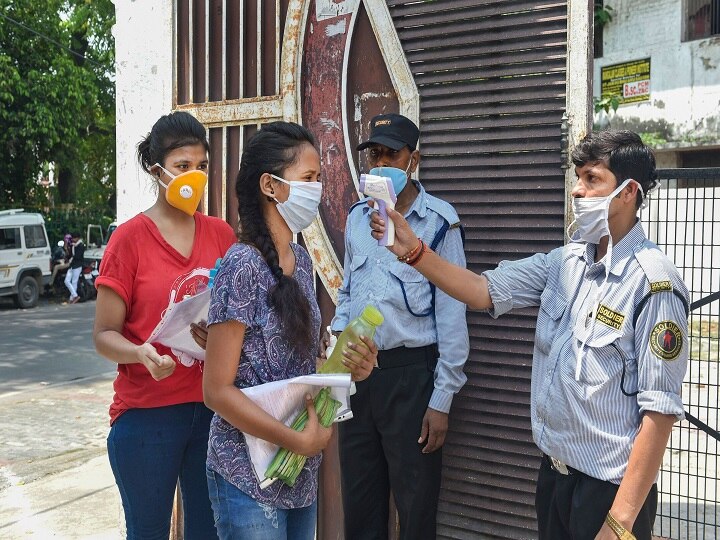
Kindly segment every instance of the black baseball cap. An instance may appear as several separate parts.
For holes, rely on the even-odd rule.
[[[371,130],[369,139],[357,146],[356,151],[362,150],[373,144],[380,144],[397,151],[408,145],[411,151],[416,149],[419,136],[419,130],[415,123],[406,117],[399,114],[390,113],[392,114],[383,114],[373,117],[370,123]]]

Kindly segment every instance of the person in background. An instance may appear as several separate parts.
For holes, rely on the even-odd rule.
[[[252,402],[240,389],[279,380],[315,373],[320,332],[320,312],[315,295],[312,262],[306,250],[291,240],[316,218],[321,196],[320,161],[313,136],[302,126],[286,122],[274,122],[264,125],[245,145],[236,184],[241,240],[228,251],[216,275],[208,320],[207,351],[203,384],[205,401],[216,413],[211,423],[207,468],[207,477],[217,530],[221,539],[308,540],[315,538],[320,453],[330,440],[331,429],[320,426],[310,396],[305,397],[309,419],[303,431],[298,432],[276,420]],[[251,464],[244,432],[309,457],[293,488],[278,480],[263,490]],[[351,371],[354,381],[368,377],[378,352],[370,339],[364,339],[344,352],[345,364]]]
[[[576,229],[570,243],[547,253],[500,265],[480,276],[446,261],[420,241],[399,212],[388,212],[396,227],[396,244],[389,249],[401,257],[413,249],[418,254],[409,259],[416,269],[440,288],[475,309],[488,310],[494,318],[513,309],[540,306],[534,345],[531,390],[531,415],[533,438],[543,455],[536,488],[536,507],[540,539],[651,540],[657,505],[656,479],[673,424],[685,416],[680,393],[688,358],[688,292],[676,268],[659,248],[647,239],[637,215],[649,191],[658,186],[654,155],[637,134],[627,131],[604,131],[587,135],[572,153],[577,180],[572,192]],[[380,216],[373,216],[373,237],[381,238],[386,226]]]
[[[84,262],[84,257],[85,247],[80,234],[76,232],[72,233],[71,250],[71,255],[64,283],[70,293],[68,304],[73,304],[79,301],[77,290],[78,283]]]
[[[49,282],[51,287],[54,283],[57,275],[60,271],[67,270],[70,266],[69,261],[72,255],[71,245],[72,241],[72,235],[69,233],[64,235],[62,245],[56,246],[53,250],[53,268],[50,280]]]
[[[390,494],[392,490],[400,521],[400,537],[405,540],[435,539],[436,533],[436,516],[441,477],[442,453],[453,398],[467,380],[463,368],[470,349],[464,304],[433,288],[424,277],[369,237],[371,208],[361,200],[349,211],[345,233],[344,281],[339,291],[337,310],[330,328],[337,334],[370,303],[384,315],[385,321],[376,331],[375,340],[379,349],[377,367],[366,381],[357,383],[357,393],[352,396],[353,418],[340,424],[339,441],[346,540],[387,538]],[[397,198],[396,208],[407,220],[415,234],[434,245],[443,256],[461,266],[465,265],[461,231],[457,214],[451,205],[427,193],[421,184],[409,177],[418,167],[420,156],[417,146],[420,131],[410,119],[397,114],[385,114],[372,118],[370,138],[356,148],[367,151],[369,165],[374,168],[370,173],[391,177]]]
[[[118,365],[114,399],[110,409],[111,428],[107,442],[110,462],[123,503],[128,539],[168,540],[174,493],[179,480],[183,506],[184,539],[204,540],[216,537],[205,475],[208,433],[212,412],[202,402],[202,363],[161,345],[154,346],[146,341],[168,307],[207,286],[210,271],[236,239],[233,229],[225,221],[196,212],[206,186],[209,148],[204,126],[188,113],[175,112],[160,118],[138,146],[138,159],[142,168],[153,177],[159,191],[154,205],[118,227],[109,241],[97,282],[98,291],[94,336],[97,352]]]

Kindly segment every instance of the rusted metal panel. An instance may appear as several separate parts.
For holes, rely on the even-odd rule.
[[[224,68],[225,76],[225,90],[224,99],[231,100],[239,99],[241,97],[240,86],[242,66],[241,63],[241,37],[242,33],[241,20],[241,3],[236,1],[226,2],[225,10],[226,14],[224,47],[225,49],[225,64]]]
[[[243,97],[249,97],[258,96],[258,73],[257,75],[258,65],[259,29],[257,24],[258,16],[258,2],[261,0],[243,0],[243,23],[241,30],[243,37]]]
[[[204,103],[207,99],[207,19],[208,15],[207,11],[206,0],[191,0],[191,16],[190,27],[192,48],[191,59],[192,73],[191,85],[192,93],[189,100],[194,103]]]
[[[342,253],[344,227],[347,209],[358,197],[346,160],[347,150],[344,138],[342,113],[343,85],[343,66],[349,38],[350,13],[318,20],[315,0],[310,2],[306,28],[310,27],[311,31],[306,30],[303,50],[311,53],[303,55],[301,90],[302,114],[303,124],[315,134],[320,152],[324,182],[321,212],[322,222],[336,253]]]
[[[175,78],[174,82],[175,98],[175,103],[187,103],[190,98],[190,68],[191,58],[189,13],[190,5],[190,0],[177,0],[176,7],[175,46]]]
[[[237,174],[239,169],[240,159],[242,148],[242,132],[243,128],[240,126],[231,126],[227,128],[227,138],[226,173],[224,185],[224,190],[226,194],[225,203],[225,219],[236,231],[238,224],[238,209],[237,198],[235,192],[235,186]]]
[[[235,125],[282,119],[282,104],[278,96],[271,96],[260,98],[250,98],[221,102],[213,102],[201,105],[192,104],[188,105],[178,105],[178,109],[187,111],[194,115],[204,124],[208,126],[229,125]]]
[[[210,128],[208,138],[210,146],[208,176],[207,201],[207,213],[212,216],[223,217],[224,209],[223,201],[224,183],[224,178],[222,174],[223,164],[223,128]]]
[[[224,29],[224,4],[223,0],[209,0],[208,27],[208,41],[209,45],[208,58],[208,72],[207,77],[209,85],[208,94],[208,101],[218,101],[224,99],[224,87],[223,80],[225,72],[224,68],[225,64],[224,60],[226,43]]]
[[[280,31],[278,23],[277,0],[266,0],[262,2],[261,19],[262,36],[260,86],[260,95],[267,96],[280,94],[277,86],[277,68],[278,64],[276,55],[279,47],[279,41]]]
[[[358,144],[369,137],[369,119],[378,114],[399,112],[399,101],[376,39],[365,6],[361,3],[353,28],[353,38],[350,45],[347,67],[347,89],[345,115],[348,120],[348,131],[347,136],[352,158],[351,168],[365,172],[368,168],[365,152],[356,152],[355,149]],[[344,247],[343,245],[339,253],[342,261]]]

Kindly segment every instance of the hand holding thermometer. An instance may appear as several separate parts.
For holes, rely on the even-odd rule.
[[[387,208],[395,209],[395,204],[397,200],[391,179],[387,177],[365,174],[361,174],[359,183],[360,191],[365,195],[371,197],[377,201],[377,208],[380,215],[386,224],[385,235],[377,242],[381,246],[392,246],[394,243],[394,237],[395,229],[393,221],[387,218]]]

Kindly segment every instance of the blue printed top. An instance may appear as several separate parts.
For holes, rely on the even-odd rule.
[[[306,350],[299,350],[285,340],[279,314],[268,303],[268,291],[277,283],[260,252],[248,244],[235,244],[227,252],[218,271],[213,288],[208,320],[209,325],[230,320],[240,321],[246,328],[235,384],[239,388],[247,388],[269,382],[315,373],[316,363],[316,343],[312,343]],[[309,458],[294,487],[290,488],[279,480],[265,489],[260,489],[258,479],[250,462],[244,434],[217,414],[212,418],[208,447],[208,467],[260,503],[286,509],[305,507],[313,503],[317,496],[320,456]],[[290,244],[297,260],[293,275],[310,304],[312,336],[319,336],[320,314],[313,287],[312,263],[306,250],[297,244]]]

